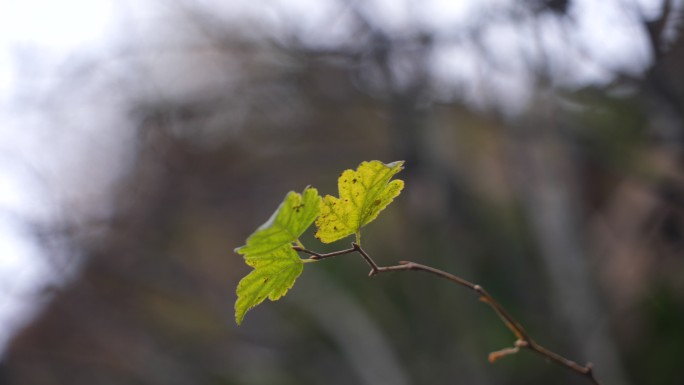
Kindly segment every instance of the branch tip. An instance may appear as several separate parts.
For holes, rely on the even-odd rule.
[[[515,347],[511,347],[502,349],[498,351],[493,352],[489,354],[488,359],[490,363],[493,363],[499,359],[506,356],[518,353],[520,347],[516,346]]]
[[[593,378],[593,363],[589,362],[585,365],[585,369],[586,375]]]

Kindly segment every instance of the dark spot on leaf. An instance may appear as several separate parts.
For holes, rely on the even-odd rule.
[[[338,230],[336,226],[333,227],[333,228],[335,231]]]
[[[269,278],[267,277],[263,279],[263,283],[267,283],[269,280]]]
[[[379,200],[375,200],[373,204],[377,206],[378,205],[382,202],[378,199]]]
[[[352,181],[352,183],[356,183],[357,181],[357,180],[355,177]]]

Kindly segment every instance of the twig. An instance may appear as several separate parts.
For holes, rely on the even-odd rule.
[[[378,274],[380,269],[376,263],[374,261],[361,247],[358,243],[352,243],[353,248],[362,256],[369,265],[371,267],[371,271],[369,272],[369,276],[372,276]]]
[[[526,348],[563,366],[581,375],[587,377],[594,385],[601,385],[594,376],[591,362],[584,367],[556,353],[545,348],[534,341],[524,329],[485,289],[478,285],[451,274],[438,269],[408,261],[400,261],[399,265],[383,267],[379,267],[375,274],[371,270],[371,275],[394,271],[407,271],[411,270],[427,272],[458,284],[467,288],[478,294],[481,301],[489,305],[502,320],[506,327],[511,330],[518,339],[513,348],[507,348],[490,354],[489,359],[491,363],[504,356],[516,353],[521,348]]]
[[[321,260],[327,258],[352,253],[358,250],[354,247],[349,249],[346,249],[329,253],[318,253],[297,245],[298,246],[292,246],[292,249],[296,251],[303,252],[307,254],[311,255],[310,260]]]
[[[504,323],[514,334],[519,339],[525,341],[531,341],[531,339],[524,329],[486,290],[479,285],[470,282],[464,279],[454,275],[432,267],[408,261],[400,261],[398,265],[378,268],[377,273],[371,275],[379,274],[383,272],[409,270],[422,271],[430,273],[458,284],[471,290],[478,294],[481,301],[489,305],[494,310]]]
[[[590,362],[583,366],[556,353],[547,349],[535,342],[518,322],[481,286],[470,282],[460,277],[432,267],[408,261],[400,261],[398,265],[379,267],[358,243],[352,243],[352,248],[324,254],[308,250],[300,246],[293,246],[293,249],[311,255],[311,260],[318,260],[336,256],[358,252],[371,268],[368,276],[373,276],[381,273],[403,271],[423,271],[458,284],[476,293],[481,301],[489,305],[500,318],[505,325],[517,338],[514,346],[490,353],[488,361],[493,362],[502,357],[516,353],[522,348],[530,350],[576,373],[585,377],[594,385],[601,385],[595,377],[593,371],[593,366]]]

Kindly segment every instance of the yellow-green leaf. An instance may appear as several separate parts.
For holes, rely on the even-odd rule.
[[[273,251],[266,256],[261,257],[258,264],[254,270],[240,281],[237,288],[237,300],[235,304],[235,311],[236,323],[240,325],[247,311],[256,306],[268,298],[272,301],[276,301],[287,293],[303,270],[303,262],[289,244]]]
[[[357,170],[345,170],[338,179],[339,198],[328,195],[322,201],[320,215],[316,221],[317,230],[316,237],[326,244],[359,232],[361,228],[376,218],[380,212],[399,195],[404,185],[403,180],[396,180],[390,181],[393,176],[403,169],[403,161],[399,161],[388,164],[384,164],[379,161],[361,162]]]
[[[247,240],[246,245],[236,249],[237,253],[244,255],[246,263],[254,267],[261,263],[261,260],[270,258],[270,254],[284,245],[289,245],[298,239],[301,235],[313,222],[320,213],[320,205],[321,199],[316,189],[308,186],[301,194],[290,191],[284,200],[268,221],[258,228]]]

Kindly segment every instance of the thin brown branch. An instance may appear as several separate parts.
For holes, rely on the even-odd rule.
[[[312,255],[311,259],[320,259],[357,252],[361,255],[371,268],[368,276],[373,276],[381,273],[403,271],[423,271],[458,284],[474,292],[482,302],[488,304],[499,317],[505,325],[518,338],[513,347],[507,348],[489,354],[489,361],[493,362],[502,357],[516,353],[522,348],[530,350],[586,378],[594,385],[601,385],[594,376],[592,363],[581,365],[541,346],[532,339],[519,322],[481,286],[470,282],[460,277],[432,267],[408,261],[400,261],[398,265],[388,266],[378,266],[372,258],[356,243],[352,243],[352,248],[325,254],[316,253],[298,246],[292,247],[296,250]]]
[[[351,248],[333,252],[329,253],[320,253],[313,251],[307,249],[303,247],[296,245],[298,246],[292,246],[293,250],[305,253],[311,255],[310,260],[320,260],[336,256],[352,253],[358,250],[353,247]]]
[[[518,340],[516,345],[533,351],[538,354],[587,378],[593,385],[601,385],[594,375],[593,370],[593,364],[590,362],[583,366],[556,353],[543,347],[532,340],[526,341]]]
[[[535,342],[518,322],[483,288],[479,285],[470,282],[454,275],[432,267],[408,261],[400,261],[399,265],[383,267],[379,267],[374,275],[384,272],[399,271],[423,271],[451,281],[467,288],[478,294],[480,300],[489,305],[518,339],[515,344],[515,347],[501,350],[490,355],[489,359],[492,361],[507,355],[513,354],[517,352],[519,348],[525,348],[531,350],[540,355],[587,378],[595,385],[601,385],[594,376],[591,362],[584,367],[556,353],[547,349]]]
[[[470,282],[462,278],[435,268],[413,262],[405,261],[400,261],[398,265],[394,266],[382,267],[378,269],[378,273],[390,271],[413,270],[427,272],[458,284],[465,287],[478,294],[481,301],[489,305],[502,320],[507,327],[511,330],[518,339],[527,341],[531,341],[531,339],[522,326],[481,286]]]
[[[374,261],[361,247],[358,243],[352,243],[353,248],[362,256],[371,268],[371,271],[369,272],[369,276],[373,276],[379,272],[379,268],[378,266]]]

